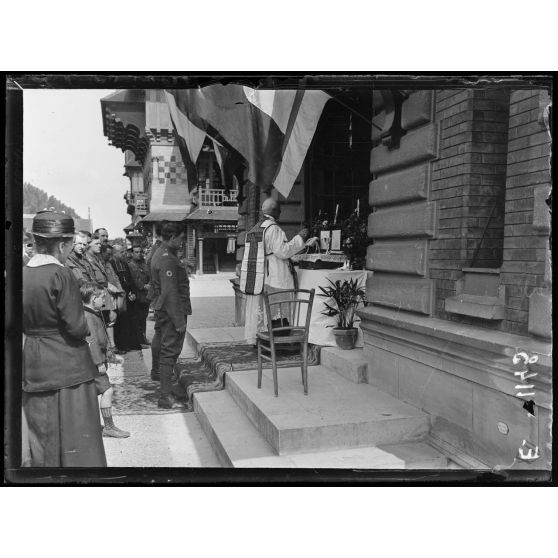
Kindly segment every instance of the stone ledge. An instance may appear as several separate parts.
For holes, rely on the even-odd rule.
[[[487,470],[491,469],[489,465],[462,451],[441,438],[437,437],[431,433],[427,438],[426,441],[429,445],[446,456],[450,460],[454,462],[465,470]]]
[[[552,368],[552,345],[549,343],[514,334],[486,329],[482,329],[478,327],[403,312],[374,306],[369,306],[357,311],[363,322],[371,321],[438,338],[512,358],[517,349],[538,355],[541,366]]]
[[[244,337],[244,327],[222,327],[218,328],[200,328],[188,329],[186,333],[186,338],[189,345],[199,354],[202,345],[237,344],[246,344]]]
[[[362,319],[361,326],[365,336],[365,350],[370,350],[376,347],[399,355],[445,373],[483,386],[504,394],[516,397],[518,380],[513,374],[515,370],[512,360],[513,355],[519,350],[539,356],[539,361],[535,364],[530,365],[530,370],[539,374],[529,381],[534,384],[537,393],[536,402],[539,407],[550,409],[552,404],[552,365],[551,344],[525,337],[436,319],[410,315],[406,315],[407,321],[401,319],[402,313],[396,318],[396,312],[374,307],[374,313],[368,308],[358,312]],[[369,365],[369,383],[371,370]]]
[[[345,378],[355,383],[368,383],[367,373],[368,367],[368,362],[365,357],[363,349],[356,348],[352,350],[344,350],[334,347],[323,347],[320,353],[320,364],[321,364]]]
[[[505,316],[505,304],[499,297],[483,296],[467,294],[459,294],[459,295],[445,299],[445,310],[450,313],[475,317],[487,320],[502,320]]]

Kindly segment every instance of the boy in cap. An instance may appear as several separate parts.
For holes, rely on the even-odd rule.
[[[90,334],[87,339],[93,360],[98,370],[98,375],[95,379],[95,384],[97,388],[97,392],[100,396],[100,408],[104,423],[103,437],[125,438],[130,436],[129,432],[119,429],[114,423],[112,416],[112,403],[113,389],[107,374],[108,362],[123,363],[123,358],[113,354],[109,347],[109,340],[106,327],[102,313],[104,298],[104,290],[92,282],[85,282],[80,288],[86,319],[90,330]]]

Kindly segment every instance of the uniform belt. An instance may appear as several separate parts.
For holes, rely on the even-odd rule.
[[[29,337],[45,337],[49,336],[58,335],[60,334],[60,330],[56,329],[46,329],[36,330],[32,329],[30,330],[24,331],[25,335]]]

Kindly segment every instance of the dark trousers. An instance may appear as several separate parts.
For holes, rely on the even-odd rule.
[[[181,352],[185,337],[185,332],[181,333],[177,331],[168,314],[163,310],[155,311],[155,334],[152,340],[151,348],[152,352],[152,371],[159,373],[161,385],[161,395],[164,396],[171,394],[172,384],[171,379],[174,366]]]
[[[142,339],[140,338],[138,320],[137,315],[138,313],[135,306],[135,302],[127,301],[127,308],[125,312],[119,312],[114,329],[115,339],[115,343],[118,349],[126,351],[133,350],[139,350]]]
[[[128,309],[127,309],[130,332],[129,336],[130,342],[134,347],[144,342],[146,331],[146,322],[149,309],[149,303],[141,303],[137,301],[128,302]]]
[[[137,319],[139,330],[139,335],[141,340],[144,341],[146,338],[146,323],[149,311],[149,303],[137,303]]]

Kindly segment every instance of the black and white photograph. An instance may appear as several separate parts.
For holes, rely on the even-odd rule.
[[[436,0],[386,2],[282,0],[275,4],[253,0],[198,2],[20,1],[3,4],[0,49],[4,106],[4,336],[2,554],[67,558],[190,556],[263,557],[508,558],[517,554],[552,554],[554,469],[552,272],[553,144],[556,77],[555,5],[551,0],[449,3]]]
[[[22,102],[23,155],[20,183],[13,169],[11,188],[22,188],[21,214],[13,217],[12,238],[22,239],[11,262],[21,275],[21,406],[21,468],[132,468],[209,469],[217,476],[238,469],[295,474],[386,473],[405,479],[427,471],[441,478],[468,479],[486,472],[548,481],[551,472],[552,382],[551,202],[552,90],[551,75],[420,76],[325,74],[294,75],[61,76],[7,75],[7,93]]]

